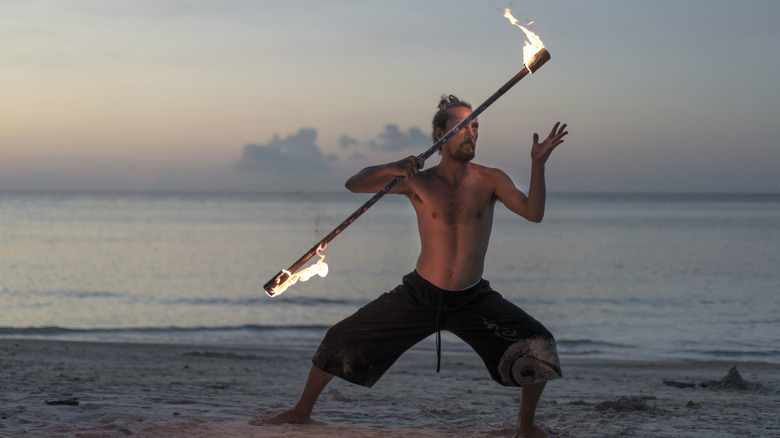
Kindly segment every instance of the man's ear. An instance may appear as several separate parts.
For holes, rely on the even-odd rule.
[[[435,137],[437,142],[442,136],[443,134],[443,132],[441,128],[436,128],[435,133]]]

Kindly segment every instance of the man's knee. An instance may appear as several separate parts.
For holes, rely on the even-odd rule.
[[[536,383],[544,382],[562,377],[556,344],[553,336],[536,336],[526,339],[519,340],[508,347],[501,359],[498,366],[499,383],[506,386],[521,386]]]

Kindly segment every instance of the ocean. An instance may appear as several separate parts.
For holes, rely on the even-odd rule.
[[[328,327],[399,283],[402,276],[413,270],[419,248],[414,212],[406,199],[392,194],[385,197],[331,242],[325,253],[329,276],[298,283],[279,296],[269,298],[261,287],[280,270],[287,268],[370,197],[352,194],[9,194],[0,194],[0,338],[16,338],[273,347],[315,349]],[[484,276],[498,291],[546,325],[557,338],[561,357],[588,357],[612,359],[712,359],[780,363],[780,194],[551,194],[543,223],[533,225],[498,205]],[[469,349],[451,334],[443,334],[443,352]],[[414,348],[434,350],[432,337]]]

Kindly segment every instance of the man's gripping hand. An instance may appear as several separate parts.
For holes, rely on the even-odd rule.
[[[389,170],[393,175],[402,176],[406,178],[410,178],[417,174],[424,165],[425,160],[416,156],[410,156],[400,160],[389,164]]]

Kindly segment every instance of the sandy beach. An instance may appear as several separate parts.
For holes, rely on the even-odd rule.
[[[335,379],[322,395],[314,418],[327,424],[309,425],[258,426],[254,424],[292,405],[298,396],[310,365],[311,351],[212,346],[89,343],[6,339],[0,341],[0,436],[69,437],[346,437],[511,437],[520,391],[492,383],[476,354],[444,352],[441,374],[435,373],[435,353],[426,351],[411,351],[400,360],[374,388],[366,389]],[[549,383],[538,412],[538,420],[552,436],[567,437],[780,437],[780,365],[756,363],[672,361],[616,361],[562,358],[565,378]]]

